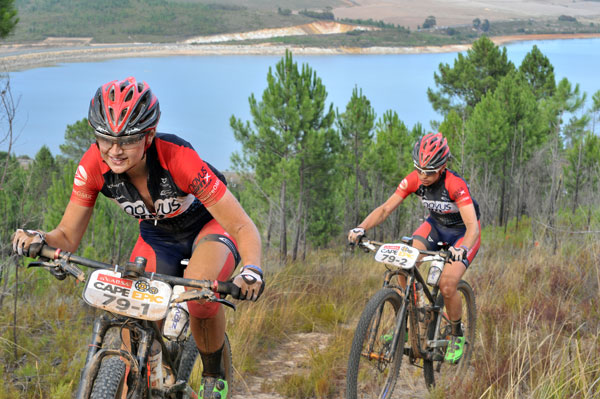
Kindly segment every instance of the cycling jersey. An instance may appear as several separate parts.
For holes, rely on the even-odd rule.
[[[226,182],[224,176],[209,164],[203,161],[188,142],[174,135],[158,133],[146,153],[149,179],[147,183],[149,192],[156,212],[150,211],[143,201],[141,195],[125,174],[115,174],[103,160],[96,144],[92,144],[81,160],[75,175],[71,201],[85,207],[93,207],[99,192],[112,199],[128,214],[140,220],[152,220],[153,224],[168,230],[186,230],[199,222],[203,225],[213,219],[206,207],[214,204],[226,193]]]
[[[446,169],[441,175],[438,181],[429,186],[422,185],[415,170],[403,179],[395,191],[399,195],[405,199],[409,194],[414,193],[420,198],[425,208],[429,210],[431,216],[435,221],[444,226],[451,227],[465,227],[464,222],[459,212],[459,208],[469,204],[473,204],[475,208],[478,221],[480,216],[479,207],[476,201],[471,197],[469,187],[465,180],[453,170]]]

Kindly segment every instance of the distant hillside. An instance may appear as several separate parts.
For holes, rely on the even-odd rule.
[[[298,14],[278,12],[278,6],[267,8],[267,1],[257,1],[262,8],[246,6],[249,2],[237,1],[238,5],[231,1],[207,2],[189,1],[139,0],[63,0],[59,1],[47,0],[16,0],[20,20],[13,36],[7,42],[39,41],[49,37],[93,37],[95,42],[133,42],[137,41],[172,42],[193,36],[207,35],[254,30],[268,28],[297,25],[312,21],[312,19]]]
[[[347,1],[329,0],[152,0],[15,0],[20,20],[14,33],[5,43],[39,42],[51,37],[86,38],[93,43],[126,43],[141,42],[164,43],[179,42],[202,36],[204,42],[222,41],[223,39],[206,39],[207,36],[226,35],[233,41],[244,40],[244,44],[254,44],[239,33],[305,25],[315,21],[327,21],[378,27],[378,31],[355,30],[347,29],[335,35],[316,32],[298,37],[268,37],[260,40],[291,45],[327,47],[415,46],[470,43],[481,35],[498,36],[521,34],[572,33],[600,33],[600,2],[579,2],[566,4],[561,0],[562,8],[553,6],[539,13],[539,8],[549,2],[528,0],[505,7],[504,11],[488,15],[490,10],[498,10],[503,7],[500,1],[490,0],[479,2],[457,1],[439,8],[440,0],[407,1],[408,6],[402,6],[398,0],[383,2],[360,0]],[[431,16],[433,23],[424,24],[426,16]]]

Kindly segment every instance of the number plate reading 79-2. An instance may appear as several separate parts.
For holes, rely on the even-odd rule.
[[[419,253],[417,249],[401,243],[399,244],[385,244],[380,246],[375,256],[376,261],[388,264],[405,269],[409,269],[413,267],[418,257]]]
[[[170,285],[160,281],[144,279],[133,280],[122,278],[120,273],[107,270],[96,270],[89,276],[83,295],[84,300],[90,305],[118,314],[140,319],[151,320],[162,320],[166,315],[172,291]]]

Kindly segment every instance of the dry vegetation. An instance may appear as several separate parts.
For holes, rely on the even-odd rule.
[[[560,233],[558,250],[553,251],[554,231],[536,231],[536,242],[532,240],[530,220],[522,219],[518,228],[510,224],[507,229],[485,227],[481,252],[465,277],[476,290],[478,312],[477,340],[472,365],[473,372],[452,390],[426,393],[420,369],[404,365],[398,390],[407,392],[407,397],[516,399],[521,398],[597,398],[600,393],[600,243],[598,239],[598,216],[596,211],[585,234]],[[306,261],[291,263],[284,267],[267,256],[268,288],[258,303],[241,303],[237,312],[229,312],[229,328],[237,377],[235,393],[264,391],[272,394],[252,397],[339,398],[344,394],[346,364],[355,324],[366,301],[379,287],[383,269],[373,261],[370,254],[351,253],[340,244],[339,248],[311,254]],[[42,271],[20,270],[17,323],[14,327],[14,296],[5,297],[0,315],[2,334],[0,360],[6,367],[0,368],[0,399],[27,398],[71,398],[82,366],[93,313],[80,299],[81,286],[69,281],[58,282]],[[560,228],[571,231],[578,222],[572,215],[565,215]],[[298,334],[311,333],[316,342],[295,342]],[[295,358],[296,364],[282,364]],[[15,280],[11,273],[8,284]]]
[[[600,304],[598,288],[600,284],[600,245],[597,232],[578,236],[566,233],[559,238],[562,243],[554,253],[552,249],[553,233],[548,231],[532,243],[530,228],[522,221],[520,228],[487,228],[480,254],[465,277],[476,290],[479,322],[472,372],[461,384],[448,391],[432,392],[431,398],[497,398],[505,399],[528,398],[597,398],[600,392]],[[312,350],[309,360],[300,365],[296,375],[288,375],[263,389],[277,391],[287,397],[301,398],[316,397],[342,397],[345,383],[345,369],[354,326],[368,297],[377,290],[383,270],[366,254],[351,255],[341,251],[313,254],[308,261],[292,264],[269,276],[269,289],[259,303],[245,305],[232,317],[231,328],[238,369],[247,376],[259,374],[268,375],[274,371],[261,368],[261,359],[271,357],[275,349],[298,331],[327,333],[331,336],[324,350]],[[398,389],[425,396],[420,370],[403,364],[402,381]]]
[[[586,23],[593,22],[600,23],[600,2],[588,1],[560,0],[488,0],[478,1],[460,0],[454,1],[438,0],[353,0],[333,9],[336,18],[354,18],[381,20],[415,29],[424,22],[429,15],[435,16],[439,26],[449,26],[463,24],[471,24],[472,20],[476,18],[494,21],[517,19],[525,20],[529,18],[544,19],[555,19],[562,15],[572,16]]]

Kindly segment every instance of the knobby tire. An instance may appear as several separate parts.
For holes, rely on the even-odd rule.
[[[463,312],[462,319],[465,329],[463,332],[465,339],[465,344],[463,352],[463,356],[457,365],[452,365],[439,361],[425,360],[423,365],[424,369],[424,376],[427,387],[432,390],[436,385],[436,380],[441,381],[443,379],[445,383],[452,383],[455,376],[461,379],[464,375],[468,368],[472,354],[475,340],[476,318],[476,307],[474,291],[468,283],[462,280],[458,283],[457,290],[462,299]],[[440,336],[438,339],[446,337],[444,332],[449,333],[450,327],[447,322],[447,318],[444,317],[445,311],[443,298],[440,292],[437,298],[436,305],[440,306],[443,310],[438,314],[438,318],[442,318],[440,325]],[[436,320],[432,320],[428,327],[427,337],[431,340],[434,339]],[[441,352],[444,354],[445,350]]]
[[[125,375],[126,365],[119,357],[111,356],[103,360],[93,384],[93,388],[89,399],[120,399],[123,382]]]
[[[353,399],[390,398],[393,392],[401,365],[403,356],[404,336],[406,329],[406,315],[403,319],[398,340],[398,347],[392,360],[387,364],[375,359],[368,359],[363,354],[366,346],[368,352],[371,344],[373,347],[371,353],[386,354],[391,349],[391,345],[385,344],[381,337],[394,331],[397,320],[402,304],[402,299],[394,289],[384,288],[377,292],[368,302],[360,318],[354,335],[348,363],[346,398]],[[368,381],[370,376],[374,381]]]

